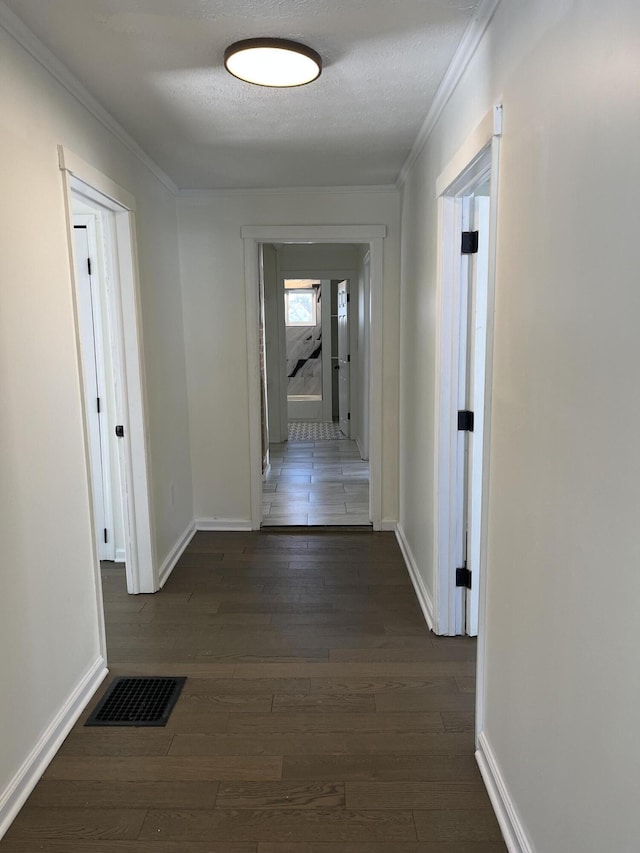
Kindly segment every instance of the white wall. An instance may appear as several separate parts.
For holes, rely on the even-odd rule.
[[[147,369],[153,505],[160,561],[192,518],[192,506],[175,201],[164,186],[0,28],[0,137],[3,143],[0,164],[0,388],[0,540],[3,544],[0,565],[0,669],[3,687],[0,702],[0,801],[25,759],[81,679],[99,656],[99,630],[78,362],[62,182],[56,146],[64,144],[136,196],[145,354]],[[175,484],[176,503],[171,508],[167,500],[169,484]]]
[[[640,359],[637,189],[640,184],[640,88],[640,7],[635,0],[540,0],[533,2],[502,2],[478,52],[405,184],[403,202],[402,297],[401,522],[427,587],[432,589],[436,239],[435,179],[496,100],[504,102],[497,260],[497,293],[490,477],[485,734],[532,849],[541,853],[629,853],[638,849],[640,660],[637,647],[640,624],[640,542],[637,533],[640,510],[640,459],[634,439],[640,408],[637,366]]]
[[[294,191],[218,192],[181,196],[178,202],[193,471],[196,518],[247,521],[250,517],[250,489],[247,368],[243,243],[240,230],[243,225],[280,225],[387,224],[389,237],[384,241],[383,415],[383,519],[397,518],[397,476],[399,312],[399,195],[395,190],[383,191]]]

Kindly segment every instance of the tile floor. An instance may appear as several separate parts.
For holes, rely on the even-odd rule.
[[[296,441],[270,445],[271,468],[263,483],[263,526],[369,525],[369,462],[361,460],[355,441],[344,440]]]

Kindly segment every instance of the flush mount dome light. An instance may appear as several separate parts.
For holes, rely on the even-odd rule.
[[[319,77],[322,69],[322,60],[318,53],[305,45],[284,39],[266,38],[255,38],[236,42],[227,48],[224,55],[225,66],[232,75],[244,81],[257,85],[280,88],[300,86],[311,82]]]

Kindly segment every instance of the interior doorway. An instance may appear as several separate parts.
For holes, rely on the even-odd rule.
[[[244,260],[248,363],[251,515],[251,529],[260,529],[263,519],[263,422],[261,416],[262,402],[266,394],[266,385],[261,367],[261,357],[265,350],[264,319],[268,304],[266,298],[261,309],[260,287],[268,261],[263,250],[265,246],[344,244],[361,245],[367,256],[364,261],[370,286],[368,297],[363,301],[368,315],[365,330],[365,345],[369,354],[368,374],[361,401],[368,418],[368,431],[361,437],[369,442],[363,453],[369,459],[369,518],[374,530],[383,530],[382,507],[382,318],[383,296],[383,245],[387,232],[386,225],[283,225],[245,226],[241,229],[244,246]],[[279,411],[280,430],[286,422],[286,412]],[[346,277],[339,271],[329,271],[328,277]],[[278,411],[272,402],[269,411]],[[278,399],[284,399],[281,391]]]
[[[369,485],[369,413],[364,408],[369,395],[363,393],[364,377],[369,375],[368,329],[370,313],[370,284],[368,273],[369,246],[308,244],[303,246],[261,244],[261,326],[264,330],[264,352],[261,356],[261,379],[267,447],[263,449],[262,526],[371,525]]]
[[[132,594],[157,591],[158,583],[151,515],[146,441],[142,346],[139,322],[135,230],[133,216],[135,202],[127,192],[67,150],[59,148],[67,214],[69,246],[76,312],[76,322],[84,407],[84,416],[92,519],[95,535],[96,574],[100,574],[100,561],[123,562],[127,591]]]
[[[488,133],[489,141],[466,157],[461,153],[439,181],[440,252],[437,392],[438,444],[436,462],[437,508],[436,577],[434,626],[437,633],[478,635],[482,613],[481,598],[485,575],[487,517],[494,298],[498,137]]]

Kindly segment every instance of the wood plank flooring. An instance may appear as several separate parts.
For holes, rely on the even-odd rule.
[[[474,641],[464,638],[436,638],[427,631],[393,534],[305,531],[293,533],[197,533],[162,592],[154,596],[126,596],[123,570],[110,568],[102,572],[111,675],[164,674],[186,675],[188,680],[166,728],[84,728],[85,711],[0,845],[0,853],[357,853],[502,853],[506,850],[473,757]]]
[[[341,440],[293,441],[270,445],[271,468],[263,483],[263,526],[361,526],[370,526],[369,509],[369,463],[361,459],[356,442],[348,439]]]

